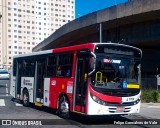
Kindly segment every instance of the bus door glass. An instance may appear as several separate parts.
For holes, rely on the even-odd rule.
[[[45,59],[41,59],[37,61],[36,66],[37,70],[36,71],[36,102],[40,102],[43,103],[43,99],[44,85],[44,79],[45,67],[46,63]]]
[[[86,104],[87,88],[87,77],[89,65],[89,55],[90,55],[88,51],[81,51],[77,53],[77,61],[76,66],[75,81],[74,98],[75,98],[74,101],[74,110],[79,112],[84,113],[86,112]]]
[[[16,96],[17,98],[19,94],[20,96],[21,90],[21,84],[22,70],[22,62],[23,61],[19,60],[15,63],[17,63],[17,69],[16,74],[17,72],[16,77]]]

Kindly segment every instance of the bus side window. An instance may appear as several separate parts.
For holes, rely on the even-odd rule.
[[[17,70],[17,61],[18,60],[14,59],[13,64],[13,76],[16,76]]]
[[[66,73],[66,77],[70,77],[71,73],[71,70],[69,68]]]
[[[26,60],[24,60],[22,61],[23,69],[23,76],[28,76],[27,65],[27,64]]]
[[[47,61],[47,75],[46,73],[47,77],[51,77],[56,76],[56,66],[57,58],[54,54],[53,56],[48,56]]]
[[[61,76],[62,72],[61,67],[59,65],[57,71],[57,76]]]
[[[60,54],[59,56],[58,63],[57,74],[55,75],[62,77],[71,77],[73,62],[73,54],[69,53],[65,53],[67,54]]]
[[[29,59],[23,59],[22,62],[22,76],[24,76],[33,77],[34,75],[35,67],[35,63],[33,58]]]

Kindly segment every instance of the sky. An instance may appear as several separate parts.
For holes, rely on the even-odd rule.
[[[95,11],[110,7],[121,3],[127,2],[129,0],[75,0],[76,8],[76,18],[78,18],[89,13],[95,12]]]

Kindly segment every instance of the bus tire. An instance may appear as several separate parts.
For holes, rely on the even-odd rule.
[[[60,98],[59,102],[58,111],[58,115],[63,118],[68,119],[70,116],[69,117],[70,113],[69,115],[70,111],[70,107],[68,99],[64,96]]]
[[[23,106],[28,107],[29,105],[29,94],[27,90],[25,89],[23,92],[23,98],[22,103],[23,101]]]

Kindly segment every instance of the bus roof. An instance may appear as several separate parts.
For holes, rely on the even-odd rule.
[[[14,56],[14,58],[24,57],[36,55],[40,55],[52,53],[52,50],[45,50],[43,51],[34,52],[30,53],[24,54]]]
[[[96,45],[110,45],[121,46],[128,47],[139,50],[142,54],[142,52],[141,49],[140,49],[136,47],[124,44],[114,43],[86,43],[88,44],[84,44],[72,46],[65,47],[53,49],[53,53],[64,52],[76,50],[86,49],[87,48],[91,50],[93,50],[94,49]]]
[[[84,44],[72,46],[65,47],[52,49],[51,50],[47,50],[35,52],[30,53],[26,54],[18,55],[14,56],[14,58],[24,57],[36,55],[41,55],[45,54],[54,53],[66,52],[85,49],[90,49],[91,51],[94,50],[95,46],[98,45],[110,45],[121,46],[128,47],[139,50],[142,54],[142,52],[141,49],[128,45],[116,43],[86,43],[88,44]]]

